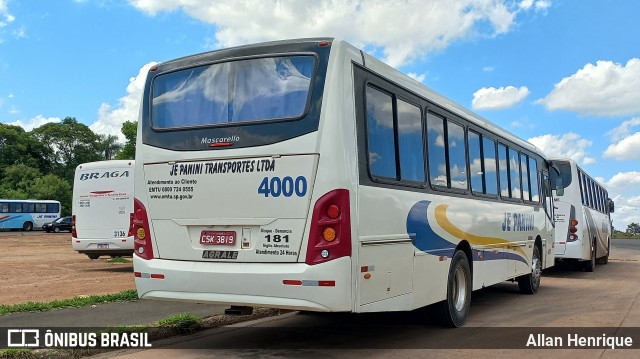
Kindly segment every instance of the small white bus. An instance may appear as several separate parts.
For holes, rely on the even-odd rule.
[[[113,160],[87,163],[77,166],[75,174],[73,189],[72,217],[72,248],[94,260],[102,255],[119,256],[132,256],[134,245],[132,236],[129,232],[130,215],[133,211],[134,161],[130,160]]]
[[[281,41],[221,50],[165,62],[151,68],[145,85],[136,146],[135,209],[131,224],[135,239],[134,270],[139,297],[146,299],[166,299],[317,311],[377,312],[414,310],[431,304],[446,326],[461,326],[467,318],[472,291],[507,280],[516,281],[523,293],[536,293],[543,269],[554,263],[552,210],[547,161],[535,146],[490,123],[344,41],[328,38]]]
[[[59,201],[53,200],[18,200],[0,199],[0,229],[20,229],[26,231],[30,231],[34,228],[40,229],[45,224],[53,221],[60,217],[61,213],[61,206]]]
[[[610,213],[614,212],[614,202],[608,197],[608,193],[604,186],[590,176],[571,159],[567,158],[554,158],[550,160],[559,173],[551,170],[551,178],[555,205],[556,255],[556,260],[561,261],[571,260],[579,262],[584,270],[588,272],[593,272],[597,263],[606,264],[610,255],[612,228]]]

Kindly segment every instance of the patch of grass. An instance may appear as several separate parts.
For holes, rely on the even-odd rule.
[[[78,296],[71,299],[63,300],[56,300],[49,302],[28,302],[23,304],[7,305],[0,305],[0,315],[4,315],[9,313],[24,312],[37,312],[70,307],[81,307],[95,304],[113,302],[121,302],[134,301],[138,300],[138,296],[136,290],[128,290],[117,293],[102,295]]]
[[[107,263],[131,263],[131,261],[122,257],[115,257],[108,260],[107,259]]]
[[[190,334],[198,330],[202,327],[202,318],[199,317],[190,313],[180,313],[157,321],[154,325],[156,327],[161,331],[167,331],[174,334],[181,335]]]
[[[33,350],[29,349],[3,349],[5,350],[0,350],[0,358],[32,358],[33,356]]]

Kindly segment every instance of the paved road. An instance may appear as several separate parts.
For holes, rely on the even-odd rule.
[[[474,293],[470,317],[465,328],[448,330],[417,320],[415,313],[388,313],[367,315],[295,313],[250,323],[213,329],[157,344],[175,350],[154,349],[143,351],[124,351],[101,354],[102,358],[121,356],[127,358],[197,358],[206,356],[232,358],[237,357],[336,357],[355,358],[366,357],[383,358],[401,356],[407,358],[421,358],[427,355],[449,358],[540,358],[640,358],[640,350],[520,350],[477,350],[451,349],[473,337],[484,338],[487,347],[504,345],[504,340],[518,330],[554,330],[558,328],[618,328],[631,327],[640,328],[640,240],[614,240],[611,259],[608,265],[599,265],[593,274],[560,267],[546,271],[539,294],[531,296],[517,294],[517,285],[506,282]],[[64,309],[50,312],[13,314],[0,317],[0,327],[22,326],[100,326],[149,323],[172,314],[188,312],[203,316],[222,313],[225,307],[153,301],[142,301],[133,303],[116,303],[99,305],[95,308]]]
[[[298,358],[303,357],[326,358],[387,358],[391,357],[414,358],[434,357],[441,358],[519,358],[640,358],[640,245],[640,241],[624,241],[614,241],[610,264],[597,266],[595,273],[588,273],[561,266],[546,272],[539,292],[534,296],[519,295],[516,284],[503,283],[474,293],[469,320],[464,328],[450,330],[427,324],[417,319],[415,313],[338,314],[293,313],[278,317],[208,330],[190,336],[154,344],[156,348],[142,351],[127,350],[100,355],[96,358],[156,359],[180,357],[185,358]],[[530,333],[565,336],[576,331],[584,335],[600,336],[605,332],[609,335],[633,335],[637,342],[632,349],[555,349],[539,350],[523,349]]]

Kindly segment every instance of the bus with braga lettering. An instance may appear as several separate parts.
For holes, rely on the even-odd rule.
[[[118,256],[131,256],[134,248],[133,237],[129,233],[130,216],[133,211],[134,187],[134,160],[111,160],[80,164],[76,168],[73,187],[72,220],[72,248],[82,254],[86,254],[91,259],[98,259],[101,255]]]

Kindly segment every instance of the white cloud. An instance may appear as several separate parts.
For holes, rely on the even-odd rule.
[[[640,172],[636,171],[629,172],[620,172],[613,176],[607,183],[610,186],[618,188],[634,186],[640,185]]]
[[[583,164],[588,164],[595,163],[595,158],[587,157],[587,153],[586,149],[593,143],[586,139],[582,138],[577,134],[571,132],[563,135],[556,135],[548,134],[528,139],[528,141],[536,146],[544,152],[547,156],[554,157],[567,157],[573,159],[577,162]]]
[[[88,127],[97,134],[106,134],[117,135],[123,143],[125,139],[121,131],[122,124],[126,121],[137,121],[140,107],[140,102],[146,79],[149,68],[157,63],[152,62],[143,66],[136,77],[132,77],[127,88],[127,95],[119,99],[119,107],[113,108],[108,103],[103,103],[99,110],[99,119]]]
[[[640,116],[624,122],[619,126],[613,129],[607,133],[611,138],[612,141],[619,141],[627,137],[631,134],[631,128],[635,127],[640,125]]]
[[[640,151],[637,150],[640,148],[640,132],[636,132],[614,144],[612,144],[606,149],[604,153],[604,157],[611,158],[618,160],[640,160]]]
[[[640,223],[640,196],[630,197],[619,195],[612,198],[615,203],[615,212],[611,214],[611,216],[614,228],[619,231],[625,231],[630,223]]]
[[[540,0],[536,1],[532,0],[524,0],[519,3],[519,8],[523,10],[529,10],[532,8],[536,10],[537,11],[543,11],[547,9],[551,6],[551,2],[546,0]]]
[[[611,215],[615,229],[623,231],[626,230],[628,224],[633,222],[640,223],[640,197],[637,189],[640,184],[640,172],[635,171],[629,172],[620,172],[616,174],[606,183],[609,197],[613,199],[615,203],[615,212]]]
[[[473,95],[472,106],[474,109],[485,110],[491,110],[508,108],[513,106],[521,101],[528,96],[529,92],[528,88],[524,86],[517,88],[512,86],[496,88],[492,87],[486,88],[482,88],[476,91]]]
[[[24,131],[30,131],[47,123],[60,123],[61,119],[56,117],[52,117],[46,118],[41,115],[39,115],[27,121],[19,120],[12,122],[6,124],[20,126],[26,130]]]
[[[11,23],[15,20],[15,17],[9,13],[9,10],[7,6],[7,0],[0,0],[0,28],[1,28]]]
[[[572,111],[587,115],[619,116],[640,113],[640,59],[634,58],[629,60],[625,66],[609,61],[597,61],[596,65],[588,64],[569,77],[563,78],[546,97],[535,102],[542,104],[549,110],[561,110]]]
[[[372,51],[381,49],[385,61],[393,66],[403,65],[432,51],[444,48],[452,42],[477,34],[484,36],[494,36],[508,31],[513,27],[517,14],[539,7],[544,1],[535,1],[526,8],[507,0],[433,0],[428,2],[417,0],[376,1],[372,0],[285,0],[273,1],[251,0],[183,0],[179,1],[165,0],[128,0],[134,7],[150,15],[180,10],[200,21],[216,26],[215,47],[226,47],[255,42],[280,39],[325,36],[339,37]]]
[[[426,77],[426,73],[419,74],[413,73],[407,73],[407,77],[408,76],[422,83],[425,79]]]

